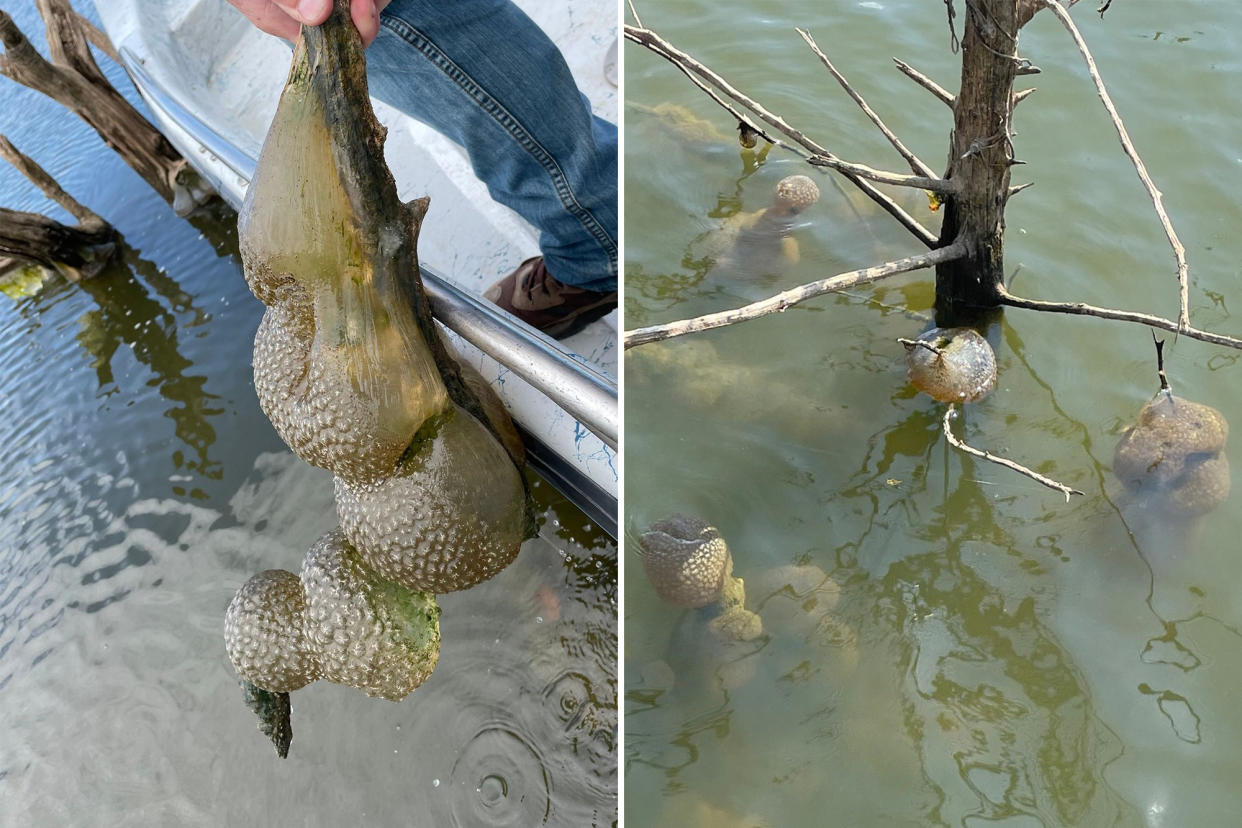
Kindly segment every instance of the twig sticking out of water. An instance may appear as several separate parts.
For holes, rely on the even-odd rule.
[[[949,92],[929,77],[898,58],[891,58],[899,70],[916,83],[928,91],[952,110],[955,106],[955,96]]]
[[[942,424],[944,433],[949,443],[956,448],[966,453],[1011,469],[1045,486],[1061,492],[1065,497],[1068,504],[1071,494],[1084,495],[1084,492],[1075,489],[1038,473],[1014,461],[994,455],[986,451],[971,447],[954,435],[950,424],[957,414],[956,405],[950,404],[945,413]]]
[[[734,309],[629,331],[624,334],[623,344],[625,349],[690,333],[734,324],[785,310],[793,305],[814,297],[877,281],[893,275],[932,266],[964,256],[966,251],[965,242],[957,241],[952,245],[879,265],[847,272],[796,287],[759,301]]]

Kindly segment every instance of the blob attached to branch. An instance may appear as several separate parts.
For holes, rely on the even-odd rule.
[[[939,402],[974,402],[980,400],[994,389],[996,382],[996,362],[994,352],[985,338],[971,328],[934,328],[926,331],[917,340],[899,339],[906,349],[909,380],[914,386]]]
[[[1131,493],[1151,496],[1150,502],[1175,515],[1189,517],[1205,514],[1221,504],[1230,494],[1231,476],[1228,461],[1224,451],[1228,434],[1228,423],[1220,412],[1209,406],[1180,398],[1173,394],[1164,375],[1162,342],[1157,342],[1161,389],[1139,412],[1136,422],[1127,428],[1115,450],[1113,467],[1116,475]]]

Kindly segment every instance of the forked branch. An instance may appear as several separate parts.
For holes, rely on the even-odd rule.
[[[1002,304],[1012,307],[1039,311],[1088,316],[1119,321],[1133,322],[1213,344],[1242,350],[1242,339],[1214,333],[1188,326],[1183,326],[1171,320],[1146,313],[1105,308],[1078,302],[1054,302],[1028,299],[1014,295],[1003,284],[997,288]]]
[[[897,137],[836,68],[820,48],[807,30],[797,28],[795,29],[849,96],[854,100],[864,113],[889,141],[900,155],[906,160],[915,175],[930,178],[938,178],[935,172],[923,162]]]
[[[951,426],[951,421],[957,417],[956,405],[950,404],[945,413],[942,423],[943,430],[948,442],[957,449],[971,455],[1011,469],[1045,486],[1061,492],[1068,503],[1072,494],[1083,495],[1084,493],[1034,471],[1016,462],[970,446],[954,435]]]
[[[784,311],[796,304],[827,293],[837,292],[902,273],[933,266],[962,257],[966,252],[965,242],[957,241],[946,247],[867,268],[851,271],[799,286],[759,301],[734,309],[629,331],[624,334],[623,344],[625,349],[678,336],[733,324]]]

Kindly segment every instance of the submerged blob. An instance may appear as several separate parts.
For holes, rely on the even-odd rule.
[[[1229,426],[1222,414],[1212,407],[1180,398],[1166,389],[1161,391],[1141,409],[1135,423],[1127,429],[1116,447],[1113,466],[1115,474],[1131,492],[1155,495],[1153,502],[1176,514],[1187,516],[1206,514],[1228,498],[1232,486],[1228,461],[1224,453]]]
[[[914,386],[939,402],[973,402],[981,399],[994,389],[996,381],[996,364],[994,352],[986,339],[971,328],[934,328],[924,332],[917,340],[901,340],[907,351],[908,376]]]
[[[748,641],[760,637],[763,629],[759,616],[745,608],[745,594],[743,580],[733,576],[733,562],[726,543],[718,530],[700,518],[683,514],[675,514],[654,524],[640,538],[640,554],[649,580],[662,599],[676,606],[687,608],[709,608],[707,627],[718,637],[725,640]]]
[[[760,211],[740,212],[726,218],[720,227],[707,235],[693,255],[707,258],[750,274],[777,273],[800,260],[799,244],[791,235],[800,214],[818,201],[819,189],[814,180],[805,175],[792,175],[780,180],[774,189],[772,205]]]

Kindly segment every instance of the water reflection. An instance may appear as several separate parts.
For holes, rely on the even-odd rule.
[[[178,448],[171,456],[174,466],[210,479],[221,479],[223,466],[208,455],[217,435],[211,419],[224,413],[218,396],[206,390],[207,376],[188,372],[194,365],[182,352],[178,338],[210,321],[210,315],[197,306],[195,299],[161,268],[123,243],[122,267],[115,267],[96,277],[79,283],[76,287],[91,297],[97,307],[81,315],[76,340],[91,358],[101,395],[119,393],[114,367],[117,352],[123,345],[153,375],[148,382],[172,406],[163,413],[174,422],[174,432],[190,455]],[[207,496],[198,487],[173,486],[174,494],[203,498]]]

